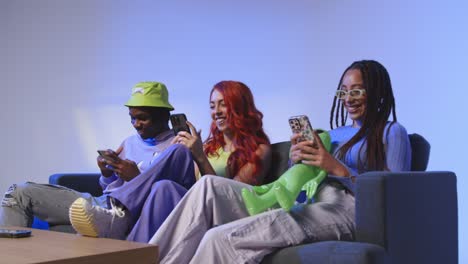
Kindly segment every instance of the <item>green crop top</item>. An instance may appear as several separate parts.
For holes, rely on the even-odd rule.
[[[219,158],[216,154],[208,156],[208,160],[209,162],[213,168],[217,176],[227,177],[226,172],[227,162],[231,152],[225,152],[221,146],[216,152],[219,156]],[[201,174],[197,175],[197,179],[198,179],[202,176],[200,175]]]

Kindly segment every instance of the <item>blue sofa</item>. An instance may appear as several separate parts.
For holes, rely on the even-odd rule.
[[[385,172],[369,172],[358,177],[356,192],[356,241],[329,241],[313,243],[281,249],[265,257],[262,263],[266,264],[293,263],[341,263],[345,264],[386,263],[404,264],[409,263],[458,263],[458,225],[456,175],[451,172],[425,172],[428,162],[430,150],[430,145],[423,137],[417,134],[410,134],[410,139],[412,150],[412,171],[395,173]],[[49,183],[62,185],[83,192],[88,192],[94,195],[98,195],[102,193],[98,184],[99,174],[77,174],[64,173],[51,175],[49,179]],[[269,175],[268,182],[274,180],[287,168],[290,142],[281,142],[272,145],[273,153],[273,160]],[[71,231],[70,226],[51,226],[51,230],[66,231]]]

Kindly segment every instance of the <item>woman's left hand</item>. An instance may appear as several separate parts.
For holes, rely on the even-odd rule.
[[[313,134],[314,138],[314,146],[307,149],[307,152],[303,152],[301,156],[302,156],[302,163],[319,167],[324,170],[331,174],[338,175],[342,174],[341,170],[342,170],[343,165],[337,160],[327,151],[322,142],[316,131],[315,130]],[[338,168],[340,170],[340,174],[336,174]]]
[[[203,144],[201,140],[201,131],[197,131],[195,127],[188,121],[187,120],[187,125],[189,126],[191,133],[185,132],[187,131],[180,131],[172,141],[173,145],[175,143],[182,144],[189,148],[195,160],[198,161],[204,158],[205,154],[203,150]]]

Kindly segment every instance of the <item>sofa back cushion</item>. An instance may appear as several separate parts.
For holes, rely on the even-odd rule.
[[[272,157],[271,166],[268,173],[264,180],[264,184],[269,183],[277,179],[283,173],[288,169],[289,152],[291,145],[290,141],[283,141],[271,145],[272,153]],[[418,134],[414,133],[409,135],[410,142],[412,151],[412,160],[411,171],[425,171],[427,167],[429,159],[430,151],[430,145],[425,138]]]
[[[275,180],[284,172],[288,169],[289,153],[290,148],[291,144],[290,141],[282,141],[284,142],[279,142],[271,145],[272,155],[271,165],[269,171],[264,180],[264,184],[269,183]]]
[[[409,135],[410,145],[411,143],[412,155],[411,170],[414,171],[425,171],[427,167],[429,159],[430,153],[430,144],[425,138],[418,134],[414,133]]]

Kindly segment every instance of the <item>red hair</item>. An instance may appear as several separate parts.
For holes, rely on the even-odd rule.
[[[230,177],[234,177],[245,164],[249,163],[254,164],[253,175],[251,175],[248,183],[255,185],[262,183],[255,177],[262,168],[262,164],[260,158],[255,154],[260,144],[270,145],[270,141],[263,129],[263,121],[262,123],[263,114],[256,108],[251,90],[246,85],[241,82],[233,81],[221,81],[214,86],[210,93],[210,97],[215,90],[223,95],[225,104],[227,109],[227,122],[233,134],[233,146],[235,150],[228,158],[227,166]],[[210,133],[206,141],[204,150],[206,155],[217,155],[216,151],[220,148],[225,145],[223,134],[218,129],[213,119],[210,128]]]

